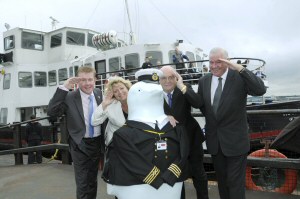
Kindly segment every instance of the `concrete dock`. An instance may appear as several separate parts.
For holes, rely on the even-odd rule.
[[[3,156],[0,156],[0,199],[76,199],[76,191],[73,167],[72,165],[64,165],[57,161],[52,161],[46,164],[47,160],[43,160],[43,164],[35,164],[27,165],[24,157],[24,165],[14,165],[14,155],[7,155]],[[283,194],[266,192],[252,191],[246,190],[246,199],[299,199],[300,195]],[[96,199],[114,199],[114,197],[106,194],[106,185],[101,178],[101,173],[99,173],[98,195]],[[185,182],[186,192],[186,199],[196,199],[196,194],[191,181]],[[209,182],[209,195],[210,199],[219,199],[217,184],[214,182]]]

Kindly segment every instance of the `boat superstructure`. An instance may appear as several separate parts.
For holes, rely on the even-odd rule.
[[[48,32],[44,32],[20,28],[14,28],[3,33],[4,43],[4,54],[1,54],[0,71],[1,71],[0,78],[0,123],[5,124],[27,120],[31,114],[35,114],[39,117],[45,116],[48,102],[58,85],[63,83],[69,77],[73,76],[79,66],[72,63],[76,61],[80,60],[84,57],[96,53],[97,51],[92,42],[92,37],[99,32],[84,29],[67,27]]]
[[[83,65],[88,65],[95,68],[97,73],[102,74],[97,77],[104,80],[122,71],[124,77],[133,80],[134,78],[133,74],[141,66],[144,61],[145,57],[149,57],[153,66],[164,64],[172,63],[172,57],[175,52],[175,47],[178,46],[182,52],[188,56],[191,61],[201,61],[205,59],[205,55],[201,49],[193,46],[182,41],[177,41],[168,44],[152,43],[128,45],[123,41],[117,39],[117,35],[113,35],[116,42],[112,44],[104,35],[108,36],[113,32],[101,33],[85,29],[67,27],[48,32],[44,32],[20,28],[14,28],[3,33],[5,53],[1,55],[0,96],[1,101],[0,108],[0,124],[6,124],[28,120],[31,114],[35,114],[39,117],[46,117],[47,105],[58,85],[61,85],[66,79],[75,75],[78,68]],[[197,71],[202,73],[204,65],[200,62],[191,64],[186,64],[186,67],[192,66]]]

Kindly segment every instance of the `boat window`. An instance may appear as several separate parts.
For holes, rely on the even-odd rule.
[[[85,35],[84,33],[80,33],[76,32],[67,31],[67,44],[78,45],[84,46],[85,42]]]
[[[61,85],[65,82],[64,81],[68,79],[68,73],[67,68],[61,68],[63,69],[59,69],[58,72],[58,77],[59,85]]]
[[[7,124],[7,120],[8,108],[1,108],[0,115],[0,124],[3,125]]]
[[[43,50],[44,48],[44,36],[41,34],[26,32],[22,32],[22,48],[27,49],[39,50]]]
[[[113,57],[115,58],[110,58],[109,61],[109,71],[111,72],[115,71],[120,70],[121,66],[121,57]]]
[[[95,62],[95,69],[97,74],[102,73],[106,73],[106,64],[105,60],[102,60]],[[97,75],[97,79],[102,79],[100,78],[104,79],[106,78],[106,74],[104,74],[101,76]]]
[[[47,86],[47,81],[46,72],[34,72],[34,85],[37,87],[43,87]]]
[[[96,48],[93,43],[92,40],[92,39],[95,34],[89,33],[88,32],[88,37],[87,44],[88,46]]]
[[[91,67],[92,67],[92,63],[84,63],[84,66]]]
[[[197,62],[197,64],[196,64],[199,69],[202,69],[202,62]],[[201,57],[202,56],[196,55],[196,61],[201,61],[202,60]]]
[[[79,67],[78,66],[74,66],[74,72],[75,76],[77,76],[77,72]]]
[[[56,70],[51,70],[53,71],[49,71],[48,74],[48,82],[49,86],[53,86],[57,85],[57,81]]]
[[[32,73],[30,72],[19,72],[18,76],[19,82],[19,87],[23,88],[27,88],[32,87]]]
[[[131,54],[125,55],[125,69],[134,69],[139,68],[141,67],[139,63],[140,63],[139,58],[139,54],[135,53],[133,54]],[[134,74],[137,71],[135,70],[131,71],[128,71],[128,75]]]
[[[186,55],[189,59],[189,61],[195,61],[195,57],[193,52],[188,51],[187,50]]]
[[[52,35],[51,38],[51,43],[50,47],[53,48],[59,46],[63,45],[62,44],[62,33],[57,33],[59,34]]]
[[[3,84],[3,89],[10,89],[11,75],[12,74],[8,73],[4,75]]]
[[[74,77],[73,69],[72,65],[70,68],[69,66],[69,77]]]
[[[193,52],[187,51],[186,50],[186,55],[189,59],[189,61],[195,61],[195,57]],[[194,66],[196,64],[194,63],[189,63],[191,64],[187,64],[189,68]]]
[[[149,57],[150,62],[153,66],[157,66],[157,65],[162,63],[162,52],[158,51],[147,51],[146,53],[146,57]]]
[[[11,36],[5,37],[4,40],[4,50],[6,50],[13,49],[15,46],[14,37],[12,34]]]

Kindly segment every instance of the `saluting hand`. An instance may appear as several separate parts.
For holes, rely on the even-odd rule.
[[[82,79],[83,78],[77,77],[72,77],[68,79],[64,82],[64,86],[68,89],[69,89],[69,90],[74,88],[74,85],[78,84]]]
[[[226,59],[219,58],[220,61],[225,63],[228,64],[228,67],[233,70],[241,71],[244,67],[240,64],[234,63]]]
[[[183,82],[183,80],[181,76],[177,71],[175,74],[175,76],[177,80],[177,86],[180,90],[185,86]]]

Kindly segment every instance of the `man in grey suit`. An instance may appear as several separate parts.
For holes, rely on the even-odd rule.
[[[228,60],[228,53],[223,48],[213,48],[210,52],[209,58],[210,68],[211,72],[199,79],[198,90],[197,94],[191,89],[186,87],[182,82],[182,78],[178,76],[179,80],[177,84],[178,88],[184,93],[191,104],[195,107],[199,107],[206,119],[206,126],[205,124],[208,151],[212,156],[213,162],[217,177],[219,193],[221,199],[245,199],[245,178],[247,158],[247,154],[250,148],[246,110],[247,95],[259,96],[265,94],[266,90],[263,81],[246,68],[239,64],[233,63]]]
[[[79,68],[77,77],[71,77],[65,81],[64,85],[59,86],[49,103],[48,108],[48,116],[60,116],[64,114],[66,115],[67,124],[67,128],[69,135],[69,143],[71,155],[73,162],[75,174],[75,178],[77,191],[76,190],[77,199],[96,199],[97,193],[97,180],[98,168],[100,157],[100,126],[94,127],[91,124],[91,117],[93,110],[101,103],[102,99],[101,91],[98,89],[94,89],[95,85],[95,69],[87,66],[84,66]],[[77,85],[79,89],[71,91],[70,90],[74,89]]]

